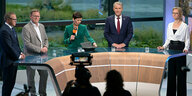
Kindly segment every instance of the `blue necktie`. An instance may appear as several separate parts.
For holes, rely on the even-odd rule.
[[[14,28],[12,28],[12,30],[14,34],[14,35],[16,39],[16,33]]]

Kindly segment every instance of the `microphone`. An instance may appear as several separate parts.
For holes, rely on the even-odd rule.
[[[73,30],[73,34],[71,35],[71,39],[69,40],[74,40],[75,39],[75,35],[77,32],[77,27],[74,27]]]
[[[77,32],[77,28],[75,26],[73,29],[73,34],[74,36]]]

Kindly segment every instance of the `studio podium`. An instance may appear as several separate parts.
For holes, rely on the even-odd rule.
[[[128,86],[125,89],[129,90],[131,92],[132,96],[159,96],[160,94],[162,81],[166,76],[167,62],[169,61],[169,57],[172,56],[179,56],[180,52],[179,51],[163,50],[160,51],[156,49],[150,48],[147,50],[144,48],[127,48],[123,49],[105,48],[95,48],[95,50],[86,52],[90,53],[93,57],[91,66],[86,66],[90,71],[92,75],[91,80],[91,84],[96,84],[101,83],[104,87],[105,85],[105,77],[107,72],[114,69],[120,72],[124,80],[124,85]],[[51,79],[52,87],[51,87],[54,92],[54,94],[49,96],[60,96],[65,87],[67,82],[71,80],[75,80],[75,66],[68,65],[70,64],[70,58],[71,54],[77,52],[77,49],[57,48],[49,48],[49,52],[45,55],[33,56],[28,56],[23,60],[16,61],[15,64],[25,66],[31,66],[33,69],[46,70],[48,71],[50,79]],[[103,91],[100,90],[102,95],[104,91],[105,91],[105,87],[100,89],[104,89]],[[146,84],[152,85],[151,87]]]

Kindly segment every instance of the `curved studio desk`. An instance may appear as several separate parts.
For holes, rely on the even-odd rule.
[[[159,51],[156,49],[149,48],[149,52],[145,52],[145,48],[128,48],[124,50],[117,50],[109,48],[97,48],[93,51],[89,51],[93,57],[92,62],[92,66],[86,66],[91,72],[92,76],[91,79],[91,83],[105,82],[105,77],[107,72],[113,69],[115,69],[121,73],[125,82],[132,82],[132,83],[128,85],[129,89],[126,90],[130,90],[133,96],[158,96],[159,92],[160,85],[162,78],[166,61],[169,56],[172,55],[180,53],[176,51]],[[47,70],[51,79],[57,96],[60,96],[65,87],[67,82],[72,79],[75,80],[74,74],[75,70],[75,66],[73,66],[69,65],[70,61],[70,57],[72,53],[77,52],[77,50],[69,50],[65,48],[49,48],[49,51],[47,55],[37,56],[27,56],[25,60],[20,60],[16,62],[16,64],[21,65],[30,66],[35,69],[46,70]],[[150,84],[156,84],[159,86],[151,89],[153,89],[152,93],[151,90],[147,90],[147,86],[142,85],[143,83]],[[142,87],[143,89],[144,87],[145,94],[146,95],[144,95]]]

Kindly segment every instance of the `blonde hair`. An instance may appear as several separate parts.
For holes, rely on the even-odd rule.
[[[114,2],[113,7],[117,4],[118,5],[122,6],[123,8],[123,6],[122,2],[116,1],[118,2]]]
[[[183,14],[182,8],[178,7],[174,7],[172,10],[173,13],[173,10],[176,10],[174,9],[178,10],[180,19],[182,22],[182,18]]]

